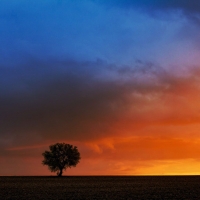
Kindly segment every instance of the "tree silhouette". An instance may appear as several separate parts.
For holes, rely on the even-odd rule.
[[[48,165],[49,168],[51,172],[57,172],[58,177],[59,176],[62,176],[63,172],[63,170],[66,170],[69,166],[69,168],[74,167],[78,164],[81,158],[78,150],[77,147],[69,144],[61,143],[57,143],[53,145],[50,145],[49,147],[50,151],[46,151],[43,153],[41,154],[44,156],[44,160],[42,162],[43,165]]]

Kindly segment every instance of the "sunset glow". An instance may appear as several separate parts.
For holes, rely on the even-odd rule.
[[[75,168],[68,169],[63,175],[195,175],[200,174],[200,47],[199,37],[200,3],[194,0],[184,3],[180,0],[155,2],[142,0],[130,1],[99,1],[95,0],[73,1],[69,0],[63,1],[52,0],[46,1],[2,0],[0,4],[0,39],[1,43],[0,50],[0,150],[0,175],[51,175],[46,166],[42,166],[42,152],[48,149],[49,145],[59,142],[64,142],[77,146],[81,155],[80,164]]]

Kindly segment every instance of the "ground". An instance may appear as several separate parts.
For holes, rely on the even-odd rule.
[[[0,177],[0,199],[6,200],[9,199],[15,200],[16,199],[24,200],[33,199],[61,199],[99,199],[147,199],[199,199],[200,193],[200,176],[74,176],[56,177],[52,176],[50,177]]]

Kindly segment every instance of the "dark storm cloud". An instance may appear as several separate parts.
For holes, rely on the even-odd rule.
[[[88,62],[84,63],[79,63],[74,61],[62,62],[37,62],[31,61],[25,65],[14,68],[1,67],[1,84],[0,88],[1,92],[0,103],[1,132],[2,138],[8,136],[17,140],[37,140],[37,136],[47,138],[61,137],[70,138],[81,138],[96,137],[90,133],[98,134],[105,134],[105,130],[109,126],[110,120],[106,122],[116,111],[111,112],[111,106],[108,104],[118,102],[120,98],[119,93],[122,88],[118,88],[115,82],[107,81],[106,75],[102,76],[99,62],[93,63]]]
[[[165,94],[181,94],[183,87],[185,91],[191,89],[193,83],[192,78],[180,78],[174,77],[158,66],[151,63],[136,62],[137,70],[128,66],[119,66],[101,61],[89,62],[65,61],[66,62],[51,61],[45,62],[30,60],[28,63],[14,68],[1,67],[0,90],[1,94],[0,99],[0,130],[1,138],[0,142],[3,146],[40,143],[43,141],[54,139],[63,140],[87,140],[108,137],[124,130],[134,130],[134,126],[142,122],[143,126],[152,118],[144,114],[145,109],[154,109],[157,103],[157,96],[162,96]],[[157,110],[154,117],[154,121],[158,120],[160,111]],[[118,125],[122,122],[126,127]],[[160,102],[161,107],[163,102]],[[158,118],[155,117],[158,113]],[[166,118],[170,116],[166,115]],[[175,115],[175,121],[177,116]]]
[[[160,86],[151,86],[147,83],[140,84],[142,78],[149,72],[156,80],[155,70],[147,65],[145,70],[145,64],[137,67],[141,69],[133,72],[128,66],[121,69],[115,65],[110,65],[104,61],[88,62],[78,62],[74,61],[58,62],[44,62],[32,60],[23,65],[11,68],[7,67],[1,67],[0,90],[1,94],[0,101],[0,125],[1,143],[16,141],[20,143],[39,141],[45,139],[59,138],[84,140],[85,139],[102,137],[108,134],[109,130],[114,128],[114,125],[128,109],[130,103],[129,97],[130,93],[136,92],[143,93],[150,91],[157,91]]]

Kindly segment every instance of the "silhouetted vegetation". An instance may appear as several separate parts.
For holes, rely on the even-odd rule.
[[[45,151],[42,155],[44,156],[44,160],[42,162],[43,165],[48,165],[48,166],[52,173],[53,172],[57,172],[58,177],[59,176],[62,176],[63,172],[63,170],[65,170],[68,168],[75,167],[79,162],[81,158],[78,150],[77,147],[69,144],[61,143],[57,143],[53,145],[50,145],[49,147],[50,151]]]

